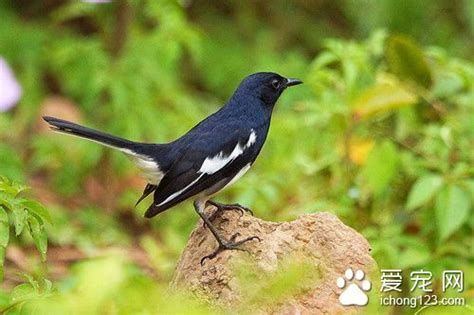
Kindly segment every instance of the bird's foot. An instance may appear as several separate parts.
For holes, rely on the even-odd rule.
[[[237,203],[231,204],[225,204],[217,202],[212,200],[208,200],[207,203],[217,208],[217,209],[209,218],[212,222],[218,214],[219,212],[226,211],[235,210],[240,212],[240,216],[241,216],[246,212],[250,213],[253,217],[253,211],[250,209]]]
[[[202,266],[204,262],[207,259],[212,259],[217,256],[220,252],[227,250],[233,250],[248,251],[244,249],[237,247],[241,245],[243,245],[242,244],[252,240],[257,240],[261,243],[261,238],[257,236],[253,236],[245,238],[239,241],[235,242],[235,238],[241,234],[239,233],[235,233],[230,239],[229,241],[222,240],[218,240],[219,244],[218,248],[213,252],[210,254],[202,258],[200,262]]]

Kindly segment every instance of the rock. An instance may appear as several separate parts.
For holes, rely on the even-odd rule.
[[[246,313],[269,314],[342,314],[364,312],[364,307],[340,305],[339,296],[343,291],[335,282],[339,284],[347,269],[362,270],[367,276],[377,270],[376,263],[369,254],[370,247],[367,241],[353,229],[344,225],[335,215],[328,213],[318,213],[302,215],[296,221],[279,223],[264,221],[246,214],[241,217],[237,211],[227,211],[219,214],[213,222],[227,240],[236,232],[241,233],[237,240],[254,235],[259,236],[263,241],[250,241],[241,246],[245,251],[234,250],[221,252],[217,257],[200,264],[201,258],[211,253],[216,248],[217,243],[208,229],[203,227],[201,220],[194,230],[177,265],[172,284],[173,288],[184,288],[207,300],[213,305]],[[295,289],[288,293],[283,292],[289,287]],[[352,282],[361,285],[360,281],[353,279]]]

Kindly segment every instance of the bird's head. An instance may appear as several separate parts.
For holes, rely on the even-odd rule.
[[[260,99],[266,104],[272,106],[274,105],[284,90],[288,87],[304,83],[300,80],[282,77],[281,75],[270,72],[259,72],[248,76],[242,80],[235,94],[251,95]]]

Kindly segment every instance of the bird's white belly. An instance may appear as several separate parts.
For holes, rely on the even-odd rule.
[[[245,166],[234,176],[230,182],[225,185],[222,189],[224,189],[230,186],[243,176],[249,169],[250,169],[251,165],[250,163]]]
[[[215,196],[217,193],[221,191],[230,186],[243,176],[250,168],[251,167],[251,163],[249,163],[240,170],[230,181],[221,188],[219,188],[219,184],[217,184],[202,192],[197,196],[197,199],[204,200],[208,200]]]

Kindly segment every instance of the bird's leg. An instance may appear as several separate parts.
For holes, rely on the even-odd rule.
[[[212,200],[208,200],[207,203],[217,208],[217,210],[209,217],[210,221],[213,221],[218,214],[219,212],[232,210],[236,210],[240,212],[242,217],[244,211],[250,213],[253,217],[253,211],[250,209],[237,203],[231,204],[225,204],[217,202]]]
[[[200,200],[196,200],[194,203],[195,210],[202,219],[211,232],[215,238],[219,245],[215,251],[201,259],[201,266],[206,259],[211,259],[217,256],[221,252],[227,250],[244,250],[238,247],[239,246],[244,243],[251,240],[257,240],[262,241],[258,236],[253,236],[245,238],[239,241],[235,242],[235,238],[241,234],[235,233],[230,239],[229,241],[225,240],[220,234],[211,222],[209,218],[204,214],[205,207],[205,203],[201,202]]]

